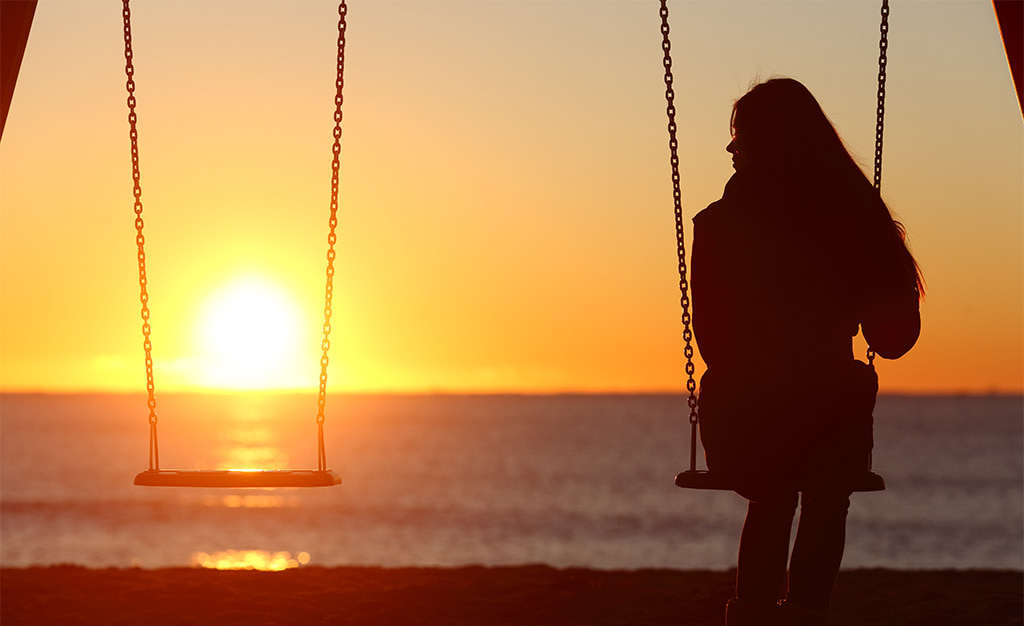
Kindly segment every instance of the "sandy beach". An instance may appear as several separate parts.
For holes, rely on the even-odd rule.
[[[0,621],[6,626],[25,624],[218,624],[499,625],[721,625],[724,604],[731,594],[734,572],[657,570],[609,571],[539,566],[434,568],[306,567],[279,572],[221,571],[192,568],[156,569],[91,569],[75,566],[0,569]],[[833,625],[1015,625],[1024,621],[1024,574],[1019,571],[928,571],[856,570],[842,572],[834,595]]]

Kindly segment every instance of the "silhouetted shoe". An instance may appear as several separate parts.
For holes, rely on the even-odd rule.
[[[779,603],[780,613],[780,626],[827,626],[829,621],[829,615],[828,611],[815,610],[804,606],[783,600]]]
[[[726,626],[780,626],[784,623],[779,621],[780,613],[780,605],[772,603],[758,603],[744,602],[737,599],[732,599],[727,603],[726,612]]]

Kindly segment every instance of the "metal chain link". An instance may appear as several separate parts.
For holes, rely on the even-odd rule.
[[[661,0],[660,9],[664,73],[666,108],[668,123],[670,158],[673,188],[673,201],[675,220],[680,298],[682,314],[685,366],[687,377],[686,387],[688,392],[689,420],[691,427],[691,443],[690,470],[695,469],[696,432],[698,420],[695,374],[693,355],[689,291],[687,271],[679,167],[677,129],[675,113],[673,81],[670,34],[667,0]]]
[[[886,73],[887,61],[889,4],[888,0],[882,0],[878,66],[878,76],[876,118],[876,129],[874,163],[874,185],[876,189],[880,189],[881,182],[883,141]]]
[[[880,191],[882,171],[883,137],[884,125],[886,72],[887,62],[889,4],[889,0],[882,0],[881,9],[880,35],[879,46],[877,99],[876,114],[876,127],[874,161],[874,178],[873,183],[875,188]],[[866,351],[866,355],[869,365],[874,366],[875,351],[869,346]]]
[[[337,71],[333,138],[334,136],[332,168],[330,210],[326,277],[326,284],[320,378],[319,382],[318,411],[316,421],[318,428],[318,469],[327,470],[326,464],[323,425],[325,418],[326,388],[329,356],[332,308],[335,251],[338,203],[341,142],[342,131],[341,127],[343,99],[345,49],[347,22],[346,24],[347,8],[346,4],[343,0],[339,5],[339,12],[337,51]]]
[[[124,43],[126,81],[130,133],[133,189],[139,284],[140,292],[142,327],[147,385],[150,432],[150,455],[149,470],[159,470],[159,456],[157,440],[157,419],[153,370],[149,300],[147,286],[144,227],[140,170],[139,161],[137,122],[131,27],[131,16],[129,0],[123,0]]]

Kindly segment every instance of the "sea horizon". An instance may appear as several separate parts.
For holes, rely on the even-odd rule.
[[[0,567],[69,563],[92,567],[168,567],[193,565],[218,555],[289,554],[299,565],[409,567],[505,566],[531,563],[598,569],[728,569],[732,567],[746,502],[735,493],[682,490],[673,485],[673,477],[688,465],[689,431],[685,394],[336,394],[327,401],[324,429],[327,465],[343,478],[340,487],[257,491],[132,486],[132,479],[148,465],[149,429],[145,394],[3,394],[0,404]],[[853,495],[845,568],[938,569],[1024,569],[1024,419],[1024,396],[914,396],[881,394],[876,407],[874,469],[886,479],[886,491]],[[158,397],[160,468],[215,469],[223,467],[316,468],[316,402],[313,394],[167,393]]]

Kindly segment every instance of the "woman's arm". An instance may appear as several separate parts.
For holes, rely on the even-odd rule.
[[[719,220],[715,221],[714,208],[710,207],[694,217],[694,232],[690,271],[691,276],[690,283],[692,298],[692,321],[694,333],[702,359],[709,366],[715,363],[727,362],[736,354],[735,342],[737,337],[735,315],[738,305],[735,301],[735,278],[730,270],[730,263],[734,261],[727,252],[729,246]]]

